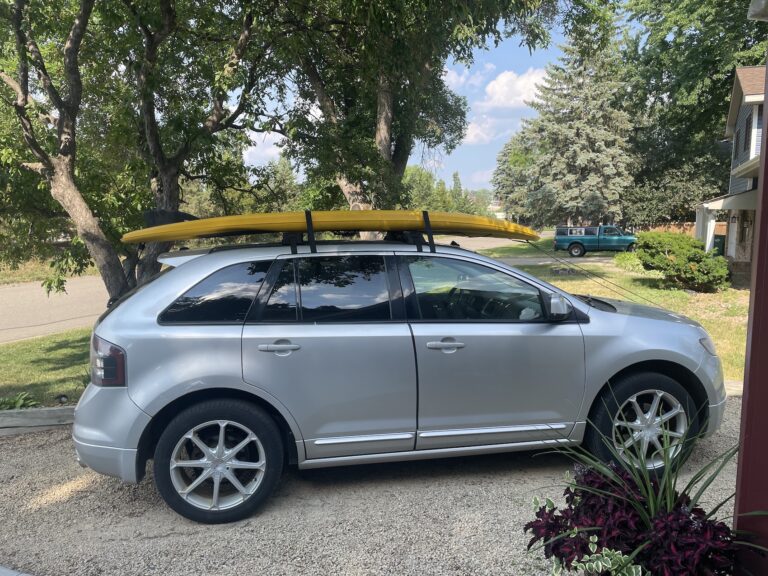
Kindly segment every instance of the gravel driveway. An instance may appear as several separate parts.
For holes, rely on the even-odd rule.
[[[235,524],[219,526],[196,525],[171,512],[161,501],[149,479],[134,487],[77,467],[68,430],[59,430],[0,439],[0,565],[36,575],[102,575],[161,574],[165,576],[199,574],[234,575],[269,574],[364,574],[431,575],[467,574],[548,575],[550,567],[537,554],[526,555],[522,525],[532,517],[531,499],[535,495],[560,496],[562,475],[570,466],[562,455],[525,453],[308,471],[287,470],[276,494],[255,518]],[[700,443],[690,467],[697,467],[735,443],[738,434],[741,398],[732,398],[720,433]],[[735,484],[735,462],[728,467],[710,491],[709,502],[728,496]]]

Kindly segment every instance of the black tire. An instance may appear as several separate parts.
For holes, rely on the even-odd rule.
[[[626,249],[627,252],[635,252],[636,250],[636,244],[634,243],[632,243],[628,245]]]
[[[578,243],[573,243],[568,247],[568,251],[571,257],[580,257],[584,256],[585,252],[586,252],[582,244]]]
[[[640,395],[638,399],[642,410],[648,405],[643,403],[643,399],[652,398],[651,394],[641,394],[646,391],[659,391],[663,393],[661,403],[670,402],[672,397],[684,411],[687,422],[687,430],[680,440],[680,446],[673,457],[676,463],[680,460],[684,461],[690,453],[692,446],[700,431],[700,420],[697,407],[691,396],[679,382],[663,374],[652,372],[643,372],[629,375],[612,384],[596,399],[591,412],[583,446],[604,463],[613,462],[619,463],[615,453],[614,432],[614,418],[618,415],[619,409],[635,395]],[[646,463],[647,467],[652,469],[658,474],[663,474],[664,464],[653,465],[654,456],[650,455]],[[679,415],[670,424],[670,428],[679,420]],[[625,461],[631,463],[632,453]],[[635,409],[624,407],[632,413]],[[629,430],[621,431],[628,434]]]
[[[166,427],[160,437],[155,450],[153,468],[156,487],[168,506],[181,515],[196,522],[211,524],[233,522],[251,516],[271,494],[279,481],[283,468],[283,444],[279,430],[272,418],[260,407],[242,400],[223,399],[202,402],[179,413]],[[171,472],[171,459],[177,449],[184,450],[191,455],[185,460],[196,460],[191,451],[198,450],[201,458],[206,457],[191,440],[184,440],[185,434],[200,427],[196,437],[213,450],[218,442],[215,431],[224,428],[224,447],[231,450],[237,443],[249,440],[246,430],[252,432],[254,436],[246,446],[231,456],[232,471],[229,467],[230,462],[223,463],[217,459],[210,468],[210,474],[217,474],[220,488],[216,495],[223,491],[231,501],[225,509],[206,509],[182,497],[174,482],[191,484],[206,471],[201,467],[183,467]],[[224,474],[235,474],[236,464],[264,463],[264,470],[238,470],[235,480],[253,492],[247,495],[242,494]],[[211,490],[211,503],[217,502],[213,488],[214,480],[211,476],[190,492],[194,498],[198,498],[198,492]],[[213,439],[206,441],[204,434]],[[223,428],[219,421],[227,423]]]

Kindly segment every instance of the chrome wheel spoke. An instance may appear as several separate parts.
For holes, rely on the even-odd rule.
[[[221,484],[221,474],[213,474],[213,489],[211,509],[218,509],[219,505],[220,490]]]
[[[224,459],[229,461],[234,459],[237,454],[255,438],[254,436],[249,434],[248,436],[233,448],[227,451],[224,455]]]
[[[236,476],[233,471],[229,470],[225,473],[225,477],[242,495],[250,495],[250,493],[242,484]]]
[[[193,442],[201,451],[204,455],[205,459],[211,460],[214,456],[214,455],[210,448],[196,435],[194,431],[192,431],[185,437]]]
[[[262,459],[258,462],[251,462],[236,460],[231,460],[228,464],[230,469],[235,469],[258,470],[263,471],[265,468],[265,463]]]
[[[650,408],[646,414],[646,422],[653,422],[657,415],[659,408],[661,400],[661,394],[658,390],[654,395],[654,397]]]
[[[669,411],[657,417],[657,422],[661,424],[667,422],[673,418],[679,415],[683,412],[681,406],[677,406]]]
[[[210,461],[206,459],[201,459],[199,460],[183,460],[179,461],[171,460],[171,468],[206,468],[210,467]]]
[[[202,473],[190,484],[182,491],[179,493],[184,497],[188,496],[192,492],[206,480],[212,476],[213,472],[209,469]]]
[[[219,431],[218,442],[216,448],[215,455],[220,458],[225,455],[226,450],[225,439],[225,434],[227,422],[223,421],[219,421]]]
[[[661,453],[663,453],[664,449],[662,445],[659,440],[658,436],[654,436],[651,440],[651,442],[656,449],[656,452]]]

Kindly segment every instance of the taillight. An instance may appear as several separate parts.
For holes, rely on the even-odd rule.
[[[118,346],[107,341],[99,337],[94,334],[91,343],[91,381],[94,385],[108,387],[116,387],[125,386],[125,361],[126,355],[124,350]]]

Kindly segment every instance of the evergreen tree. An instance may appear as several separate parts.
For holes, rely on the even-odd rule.
[[[505,144],[497,158],[497,166],[494,171],[491,182],[494,190],[494,195],[501,203],[508,218],[519,223],[528,223],[530,219],[526,203],[528,188],[531,180],[530,171],[534,161],[534,152],[524,130],[513,135],[511,139]]]
[[[628,141],[632,126],[628,113],[623,110],[624,86],[619,77],[619,58],[616,44],[599,49],[587,50],[569,45],[563,47],[563,55],[556,64],[550,65],[536,101],[530,105],[540,114],[535,119],[525,122],[523,129],[526,149],[532,151],[530,164],[522,174],[522,181],[526,184],[525,211],[535,224],[616,222],[622,218],[621,197],[633,184],[633,160]]]

